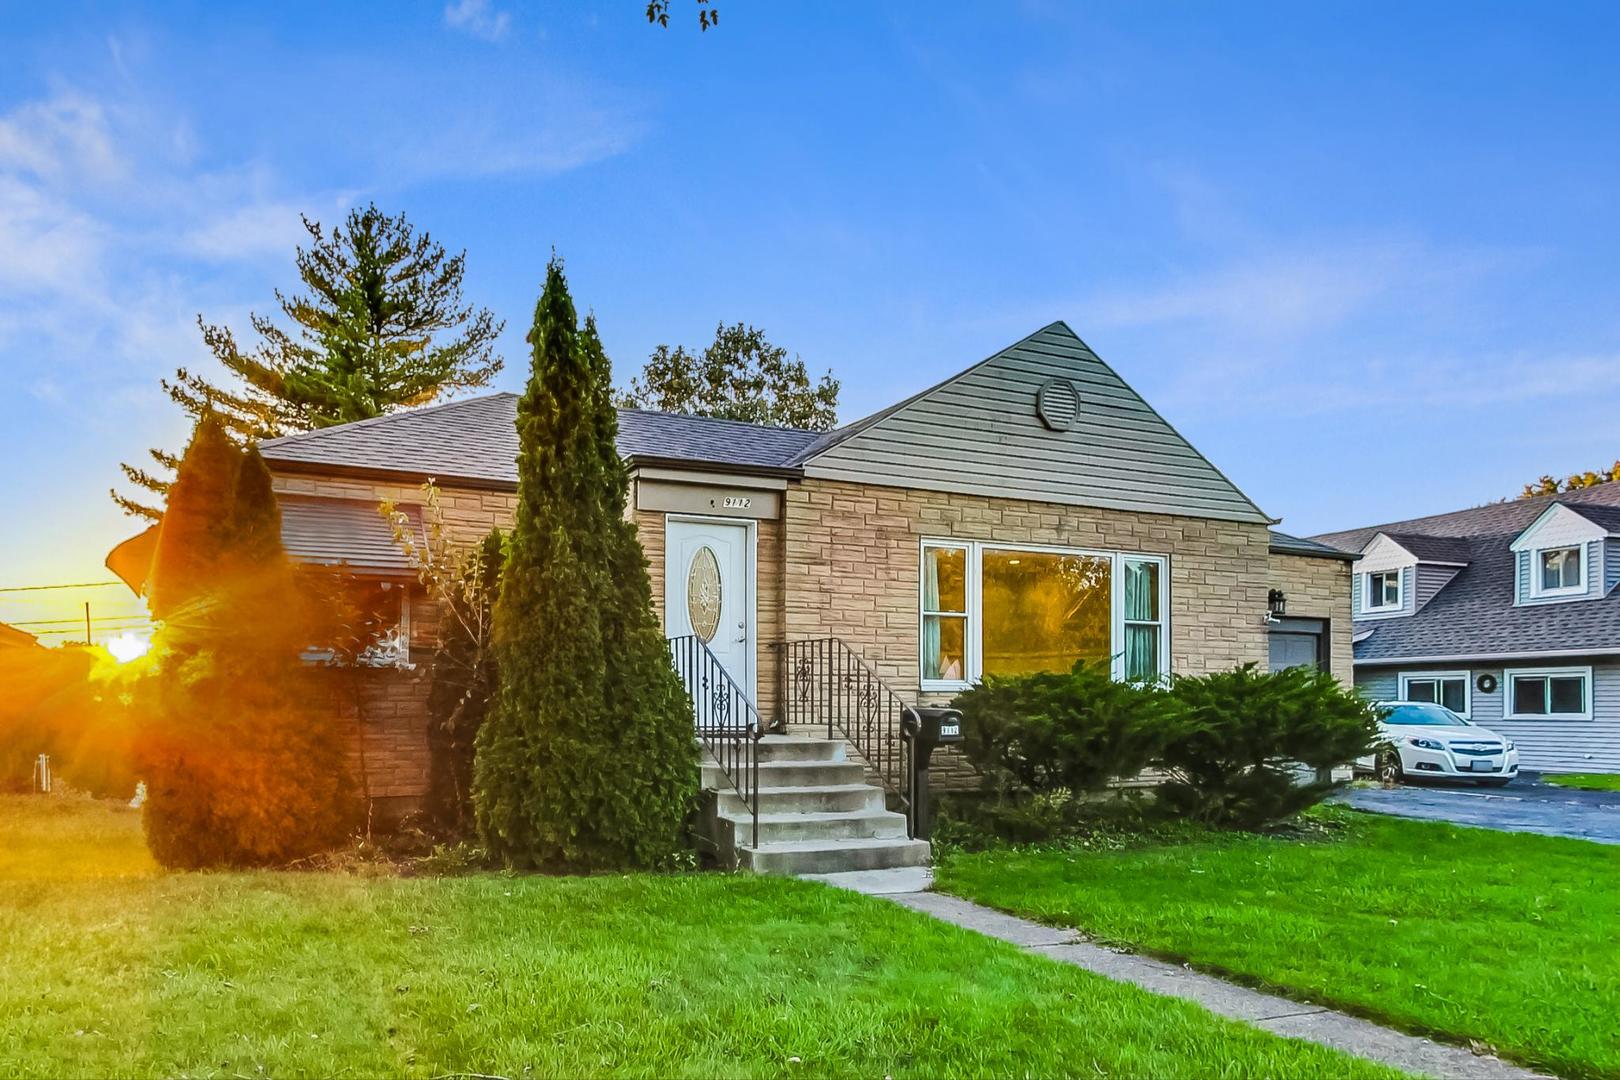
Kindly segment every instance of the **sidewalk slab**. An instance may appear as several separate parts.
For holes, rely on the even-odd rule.
[[[1551,1080],[1543,1075],[1489,1055],[1400,1032],[1329,1008],[1251,989],[1182,965],[1104,947],[1069,929],[1050,927],[940,892],[889,893],[886,898],[910,909],[1010,943],[1021,948],[1157,994],[1191,1001],[1218,1015],[1250,1024],[1279,1036],[1313,1042],[1412,1073],[1450,1080]]]

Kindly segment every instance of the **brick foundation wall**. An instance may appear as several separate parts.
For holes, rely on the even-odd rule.
[[[1272,553],[1269,558],[1271,584],[1285,593],[1288,616],[1328,619],[1328,638],[1329,666],[1333,675],[1347,687],[1354,686],[1351,603],[1353,564],[1345,560]]]

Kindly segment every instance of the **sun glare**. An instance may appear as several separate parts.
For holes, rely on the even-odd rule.
[[[109,639],[105,644],[106,649],[118,663],[125,664],[144,656],[150,647],[149,639],[126,632]]]

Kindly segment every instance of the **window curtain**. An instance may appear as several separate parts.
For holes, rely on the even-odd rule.
[[[1127,560],[1125,566],[1124,619],[1124,674],[1126,679],[1157,679],[1161,673],[1160,650],[1159,563]]]
[[[924,615],[922,630],[922,653],[924,665],[923,678],[928,679],[941,679],[941,648],[940,619],[936,616]],[[939,549],[925,549],[923,587],[923,606],[925,611],[937,611],[940,604],[938,562]]]

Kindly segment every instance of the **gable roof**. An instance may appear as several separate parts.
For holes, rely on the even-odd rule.
[[[1421,562],[1464,565],[1470,561],[1470,548],[1466,539],[1456,537],[1432,536],[1417,533],[1384,531],[1382,535],[1386,536]]]
[[[504,392],[396,412],[371,419],[268,440],[259,445],[260,453],[274,465],[366,470],[515,487],[519,446],[516,428],[517,394]],[[622,457],[751,470],[792,470],[788,462],[821,433],[677,414],[620,408],[617,447]]]
[[[1355,657],[1357,664],[1432,659],[1506,658],[1538,655],[1620,653],[1620,589],[1596,599],[1547,604],[1515,605],[1516,557],[1511,548],[1514,539],[1555,504],[1563,505],[1608,529],[1620,524],[1620,482],[1555,495],[1516,500],[1382,526],[1320,535],[1316,539],[1343,548],[1357,548],[1382,532],[1406,547],[1408,540],[1430,552],[1449,555],[1442,561],[1467,563],[1414,614],[1400,618],[1357,622]]]
[[[890,407],[817,439],[796,459],[807,475],[884,485],[1270,524],[1271,520],[1064,324],[1059,320],[961,372]],[[1072,387],[1079,404],[1070,423],[1056,430],[1045,424],[1037,412],[1037,396],[1051,384]]]
[[[827,433],[640,410],[618,409],[620,455],[634,462],[785,476],[824,476],[896,486],[1269,524],[1270,519],[1059,321],[962,372],[874,415]],[[259,450],[273,468],[311,471],[350,470],[510,488],[517,484],[516,394],[500,393],[396,412],[382,417],[264,441]],[[1036,393],[1053,385],[1073,388],[1079,404],[1071,425],[1054,431],[1037,418]]]

